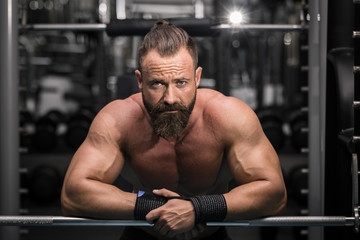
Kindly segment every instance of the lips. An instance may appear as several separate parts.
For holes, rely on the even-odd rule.
[[[177,110],[171,110],[167,111],[163,111],[162,113],[177,113],[179,111]]]

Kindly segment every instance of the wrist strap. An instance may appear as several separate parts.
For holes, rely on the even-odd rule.
[[[134,215],[135,220],[145,220],[145,216],[152,210],[157,208],[163,205],[167,202],[167,198],[163,197],[150,193],[142,191],[138,191],[136,202],[135,204]]]
[[[192,197],[189,199],[192,203],[194,205],[195,217],[195,224],[203,223],[208,222],[213,222],[222,221],[225,219],[227,212],[227,208],[226,201],[223,195],[222,194],[219,194],[215,195],[208,195]]]

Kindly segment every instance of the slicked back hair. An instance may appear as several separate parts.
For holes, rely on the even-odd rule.
[[[161,57],[171,56],[176,54],[180,49],[181,47],[185,47],[189,52],[193,60],[195,70],[198,62],[198,57],[196,45],[195,40],[189,36],[187,32],[181,28],[174,25],[168,21],[162,19],[157,21],[151,29],[146,35],[142,43],[139,48],[138,54],[139,64],[139,70],[142,71],[142,64],[144,59],[146,55],[150,50],[154,49],[158,52]]]

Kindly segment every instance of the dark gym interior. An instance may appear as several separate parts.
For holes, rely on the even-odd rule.
[[[1,0],[0,10],[0,215],[39,216],[61,216],[60,193],[65,173],[74,153],[86,136],[93,118],[102,107],[116,99],[123,99],[139,91],[134,72],[137,68],[137,51],[142,38],[158,18],[172,19],[186,30],[196,39],[199,55],[199,64],[203,69],[200,88],[211,88],[244,101],[255,111],[266,134],[279,156],[288,194],[287,209],[283,216],[341,216],[354,217],[355,222],[352,226],[254,227],[226,227],[232,240],[304,240],[359,239],[358,226],[358,171],[354,168],[359,153],[360,115],[360,0],[117,0]],[[0,226],[0,240],[97,239],[106,240],[119,239],[123,228],[111,226],[85,227]],[[114,184],[123,190],[132,189],[128,183],[120,177]]]

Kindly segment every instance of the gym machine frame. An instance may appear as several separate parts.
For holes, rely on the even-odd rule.
[[[272,217],[245,221],[225,222],[220,222],[207,223],[208,226],[354,226],[356,230],[359,228],[358,201],[358,176],[357,155],[353,154],[352,168],[353,184],[353,199],[354,217],[330,216],[285,217]],[[112,220],[102,220],[82,218],[74,218],[55,216],[0,216],[0,226],[85,226],[153,226],[146,222],[134,221]],[[34,24],[23,27],[19,26],[19,30],[28,31],[66,30],[81,31],[107,31],[109,26],[104,24]],[[295,31],[307,29],[307,26],[297,25],[263,25],[259,24],[255,25],[252,24],[236,26],[223,24],[209,27],[212,30],[224,30],[228,29],[251,30],[264,30],[287,31]],[[126,33],[118,33],[119,36]]]
[[[358,233],[360,220],[358,212],[358,164],[357,155],[353,153],[352,158],[353,198],[354,217],[336,216],[293,216],[271,217],[249,220],[229,222],[209,222],[206,226],[256,226],[260,227],[273,226],[285,227],[296,226],[353,226]],[[141,35],[146,33],[153,23],[153,21],[143,20],[129,21],[128,19],[107,24],[29,24],[25,26],[19,26],[19,31],[106,31],[109,36],[118,36]],[[0,216],[0,226],[149,226],[153,225],[143,221],[111,220],[54,216]],[[262,31],[300,31],[309,29],[306,25],[272,24],[243,24],[239,25],[223,24],[213,24],[206,19],[186,19],[176,23],[176,19],[171,21],[188,31],[193,29],[192,36],[211,36],[215,34],[219,31],[227,30]],[[354,106],[359,106],[359,102],[354,100]],[[359,36],[354,31],[354,38]],[[133,30],[129,30],[129,22]],[[354,135],[354,142],[358,140]]]
[[[358,54],[360,50],[360,21],[355,19],[354,22],[353,40],[354,44],[354,64],[353,68],[354,80],[354,97],[353,101],[354,119],[354,133],[353,137],[352,142],[354,146],[354,152],[352,155],[352,173],[353,190],[352,188],[353,196],[352,200],[353,204],[353,214],[357,221],[356,223],[358,227],[356,231],[359,231],[359,192],[358,179],[360,173],[358,167],[359,162],[360,146],[360,92],[359,88],[360,72],[360,58]],[[360,0],[353,0],[354,5],[354,16],[357,16],[358,12],[360,8]]]

